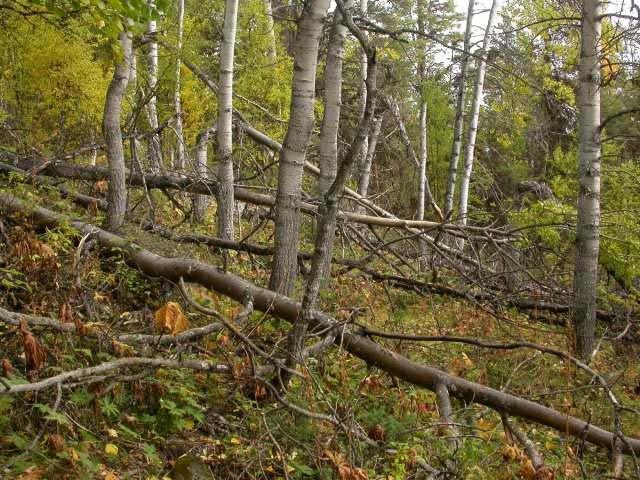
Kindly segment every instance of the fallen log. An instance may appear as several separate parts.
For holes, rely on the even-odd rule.
[[[614,434],[590,423],[532,401],[454,376],[433,367],[417,363],[379,345],[367,338],[345,329],[327,314],[315,310],[310,317],[311,327],[324,330],[339,326],[340,332],[336,337],[335,343],[366,362],[404,381],[435,391],[439,384],[444,384],[452,396],[469,403],[478,403],[509,415],[526,419],[541,424],[599,446],[612,450],[618,437]],[[255,309],[292,322],[296,320],[301,310],[300,304],[289,298],[253,284],[239,277],[202,262],[186,258],[167,258],[146,250],[132,242],[82,221],[70,219],[66,216],[41,207],[31,207],[22,200],[0,191],[0,209],[4,214],[13,213],[28,214],[35,222],[53,227],[64,221],[85,235],[91,232],[103,247],[117,249],[132,264],[151,277],[161,277],[177,283],[180,279],[212,289],[241,303],[249,294],[253,299]],[[640,439],[623,437],[621,449],[628,454],[640,455]]]

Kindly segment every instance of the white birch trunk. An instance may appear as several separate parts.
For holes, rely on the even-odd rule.
[[[469,0],[466,23],[463,52],[461,60],[459,84],[456,99],[456,110],[454,126],[452,152],[450,158],[444,209],[444,216],[447,220],[452,216],[458,167],[462,143],[464,116],[464,106],[466,83],[466,79],[468,72],[468,65],[472,27],[473,12],[475,0]]]
[[[290,110],[290,120],[280,156],[277,191],[275,208],[276,212],[274,242],[275,251],[269,288],[285,295],[291,295],[297,274],[297,258],[299,238],[301,183],[306,152],[314,123],[314,104],[317,61],[319,45],[324,20],[331,0],[311,0],[305,3],[302,15],[298,23],[298,30],[294,47],[294,73],[292,85],[292,98]]]
[[[576,352],[581,359],[588,361],[594,351],[597,296],[600,211],[600,176],[601,154],[600,131],[600,62],[598,48],[601,35],[601,23],[602,5],[599,0],[584,0],[582,14],[581,54],[580,58],[578,102],[579,112],[579,162],[578,171],[579,187],[577,211],[578,215],[576,237],[576,261],[574,279],[574,317]]]
[[[361,50],[360,59],[360,91],[359,106],[360,110],[359,114],[359,118],[363,118],[367,97],[366,83],[367,69],[367,57],[365,52]],[[357,163],[357,167],[359,171],[358,178],[362,177],[364,169],[366,165],[369,138],[367,136],[363,142],[361,150],[358,154]],[[366,17],[368,10],[368,0],[360,0],[360,12],[363,17]]]
[[[425,199],[427,176],[427,131],[427,103],[422,100],[420,104],[419,125],[419,181],[418,202],[416,219],[420,220],[424,220],[425,210]]]
[[[276,40],[273,15],[272,4],[271,0],[263,0],[263,4],[264,6],[267,26],[269,38],[269,43],[267,55],[270,60],[275,63],[277,59],[277,55]]]
[[[184,14],[184,0],[177,0],[177,19],[178,23],[177,50],[174,97],[175,118],[175,130],[177,141],[177,150],[176,163],[173,167],[179,171],[185,169],[186,159],[186,151],[183,130],[183,117],[181,103],[181,57],[183,36]]]
[[[367,154],[359,173],[358,189],[357,194],[363,197],[367,197],[370,181],[371,168],[375,157],[378,139],[380,135],[383,120],[383,116],[382,114],[374,118],[372,129],[369,136],[369,142]],[[363,211],[363,207],[358,205],[358,211]]]
[[[213,130],[211,128],[205,130],[198,135],[197,140],[195,156],[195,164],[196,178],[201,181],[206,181],[208,177],[208,168],[207,164],[208,150],[208,143]],[[209,195],[194,194],[193,199],[193,217],[196,222],[203,222],[209,202]]]
[[[467,221],[469,189],[474,160],[475,146],[480,114],[480,109],[483,97],[483,92],[486,69],[486,60],[489,48],[494,23],[499,4],[498,0],[493,0],[487,23],[482,46],[477,63],[477,70],[473,94],[466,149],[464,169],[461,179],[460,189],[459,212],[460,221],[462,225],[466,225]]]
[[[149,86],[151,93],[147,107],[147,115],[149,125],[152,131],[158,130],[159,125],[157,103],[158,69],[158,43],[155,41],[150,41],[148,47],[148,52],[147,59],[149,74]],[[148,152],[151,172],[156,173],[162,170],[162,154],[159,134],[155,133],[150,136]],[[157,26],[155,20],[149,20],[147,26],[147,33],[153,35],[157,34]],[[153,5],[152,1],[149,5]]]
[[[222,47],[220,55],[220,64],[218,106],[217,139],[218,167],[217,171],[220,188],[217,196],[218,204],[217,222],[219,238],[234,240],[234,188],[232,123],[233,117],[233,86],[234,52],[238,6],[238,0],[226,0]]]
[[[334,181],[337,173],[338,155],[338,135],[341,106],[342,78],[342,71],[344,52],[344,45],[347,29],[342,23],[342,16],[336,7],[329,44],[324,78],[325,82],[324,102],[325,106],[320,135],[320,161],[319,194],[324,196]],[[353,2],[349,0],[345,2],[345,7],[350,8]]]
[[[120,121],[122,102],[127,86],[131,71],[131,61],[132,41],[128,32],[122,32],[118,35],[123,54],[123,60],[115,66],[114,75],[107,91],[103,120],[103,130],[109,166],[109,182],[107,194],[108,207],[105,222],[105,228],[112,231],[117,230],[123,225],[126,213],[127,195],[125,176],[125,167],[123,143]]]

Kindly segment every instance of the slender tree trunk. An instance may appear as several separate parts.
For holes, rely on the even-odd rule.
[[[458,167],[462,144],[466,79],[468,72],[468,65],[472,27],[473,12],[475,0],[469,0],[463,50],[461,61],[459,81],[456,98],[456,109],[454,126],[452,152],[450,158],[444,209],[444,217],[448,220],[452,215],[457,174]]]
[[[333,24],[329,44],[324,78],[325,82],[324,102],[325,106],[320,135],[320,163],[319,192],[321,196],[325,195],[334,181],[337,173],[338,155],[338,135],[341,107],[342,71],[344,52],[344,45],[347,29],[342,23],[342,16],[336,7],[334,14]],[[347,8],[351,7],[353,1],[349,0],[344,3]]]
[[[367,58],[366,53],[361,49],[360,60],[360,91],[359,106],[360,110],[359,114],[359,118],[363,117],[366,105],[367,95],[366,85],[367,65]],[[357,164],[360,171],[358,178],[360,179],[366,164],[368,149],[368,137],[366,137],[362,145],[361,150],[362,151],[358,152]],[[366,17],[368,10],[368,0],[360,0],[360,14],[364,17]]]
[[[217,223],[218,227],[218,236],[224,239],[233,240],[234,236],[234,188],[232,123],[233,117],[233,106],[232,102],[233,94],[234,47],[235,43],[238,5],[238,0],[226,0],[222,47],[220,55],[220,71],[219,80],[217,136],[218,144],[217,150],[218,156],[218,178],[220,182],[220,190],[217,197],[218,203]]]
[[[486,70],[486,59],[490,43],[493,26],[499,4],[498,0],[493,0],[484,36],[482,49],[478,58],[476,76],[472,100],[471,114],[469,123],[464,170],[461,178],[460,193],[459,215],[461,224],[467,225],[468,200],[470,183],[474,160],[475,146],[480,114],[480,107],[482,102],[484,82]]]
[[[305,3],[301,17],[298,23],[298,33],[296,37],[294,57],[295,66],[292,87],[292,96],[289,125],[280,155],[274,240],[275,252],[270,281],[271,288],[280,293],[289,295],[292,291],[297,273],[297,257],[299,240],[301,183],[306,152],[314,123],[314,104],[317,61],[320,37],[322,33],[323,22],[331,0],[311,0]]]
[[[198,135],[197,140],[195,158],[195,169],[198,180],[206,181],[208,177],[207,156],[209,139],[214,129],[210,128],[203,131]],[[209,202],[209,195],[195,194],[193,196],[193,214],[195,222],[203,222]]]
[[[427,180],[426,172],[427,168],[427,103],[422,100],[420,104],[419,133],[419,189],[418,196],[417,219],[420,220],[424,220],[425,210],[425,199]]]
[[[577,232],[576,239],[576,262],[574,278],[575,311],[574,316],[576,351],[580,358],[588,361],[594,349],[597,295],[600,210],[600,175],[601,155],[600,132],[600,64],[598,48],[601,34],[601,21],[602,5],[599,0],[584,0],[582,14],[581,54],[580,58],[578,102],[579,112],[579,161],[578,174],[579,180]]]
[[[173,167],[179,171],[184,169],[186,162],[186,151],[183,130],[183,116],[181,104],[181,53],[183,37],[184,11],[184,0],[177,0],[177,16],[178,26],[176,72],[174,95],[174,105],[176,118],[175,121],[175,129],[177,140],[177,150],[176,163]]]
[[[384,114],[381,114],[374,118],[372,130],[370,132],[368,149],[366,158],[361,167],[359,172],[358,189],[357,193],[363,197],[367,197],[370,180],[370,174],[376,151],[378,139],[380,135]],[[359,206],[359,210],[360,212],[363,208]]]
[[[118,230],[124,222],[126,212],[127,194],[125,176],[125,167],[123,143],[120,121],[122,102],[130,75],[130,69],[132,46],[132,41],[128,32],[121,32],[119,38],[124,58],[115,66],[114,75],[107,92],[103,120],[103,130],[109,165],[109,182],[107,194],[108,207],[104,225],[106,229],[113,231]]]
[[[147,107],[147,115],[149,125],[152,131],[156,131],[159,126],[157,103],[158,73],[158,43],[153,39],[148,45],[148,52],[147,59],[149,74],[149,87],[151,92]],[[148,150],[149,156],[150,169],[154,174],[162,170],[162,153],[159,134],[155,133],[150,137]],[[155,20],[149,20],[147,27],[147,33],[153,36],[157,34],[157,26]],[[154,5],[151,0],[150,5]]]
[[[263,0],[268,31],[269,39],[269,44],[267,53],[270,60],[275,63],[277,59],[277,55],[276,40],[273,15],[272,4],[271,0]]]

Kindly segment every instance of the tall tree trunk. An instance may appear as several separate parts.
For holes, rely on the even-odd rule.
[[[277,59],[277,55],[276,40],[275,32],[273,15],[272,4],[271,0],[263,0],[263,4],[264,6],[269,38],[269,44],[267,53],[270,60],[275,63]]]
[[[208,179],[208,169],[207,162],[208,144],[210,137],[214,129],[210,128],[203,131],[198,135],[197,140],[195,156],[195,169],[198,180],[205,181]],[[193,196],[193,214],[195,222],[203,222],[209,202],[209,195],[195,194]]]
[[[367,100],[363,115],[359,121],[355,137],[350,148],[346,153],[337,172],[335,179],[324,196],[324,203],[319,206],[319,219],[309,277],[305,290],[302,303],[302,316],[295,321],[289,336],[289,365],[293,367],[304,359],[304,339],[308,326],[312,321],[312,312],[315,308],[324,276],[330,265],[335,237],[335,232],[339,203],[346,181],[368,135],[375,109],[376,95],[376,50],[369,46],[362,31],[358,30],[347,10],[351,2],[338,0],[336,14],[340,13],[340,17],[345,16],[344,22],[354,34],[358,33],[358,38],[367,58],[366,85]],[[332,34],[332,41],[342,42],[343,38]]]
[[[475,0],[469,0],[468,7],[463,51],[461,60],[459,81],[456,98],[456,109],[454,126],[452,152],[450,158],[444,209],[444,217],[448,220],[452,215],[457,174],[458,167],[462,144],[466,80],[468,72],[468,65],[472,27],[473,12]]]
[[[369,136],[369,142],[367,154],[365,160],[361,166],[359,173],[358,188],[357,193],[363,197],[367,196],[369,187],[371,170],[375,155],[378,140],[381,130],[384,114],[379,114],[373,121],[373,126]],[[363,211],[363,206],[358,206],[358,211]]]
[[[361,49],[360,60],[360,78],[359,119],[363,117],[366,105],[367,95],[366,85],[367,65],[367,59],[366,52]],[[361,150],[358,154],[357,163],[359,171],[358,179],[362,178],[363,171],[366,166],[369,139],[366,137],[362,145]],[[364,17],[366,17],[368,10],[368,0],[360,0],[360,14]]]
[[[158,45],[157,41],[153,40],[148,45],[148,52],[147,59],[149,74],[149,83],[150,93],[147,109],[148,122],[152,131],[156,131],[159,127],[157,104],[158,72]],[[162,170],[162,153],[159,134],[155,133],[150,136],[148,149],[149,155],[150,169],[154,174]],[[147,33],[153,37],[157,34],[157,26],[155,20],[149,20],[147,26]],[[148,3],[153,6],[153,0]]]
[[[176,72],[174,95],[174,105],[176,118],[175,129],[177,140],[177,150],[176,163],[173,167],[179,171],[184,169],[186,161],[186,151],[183,130],[183,116],[181,104],[181,55],[183,36],[184,12],[184,0],[177,0],[177,16],[178,26]]]
[[[311,0],[305,3],[302,14],[299,21],[294,50],[294,71],[289,125],[280,155],[276,204],[275,234],[274,239],[275,252],[270,281],[271,289],[287,295],[292,292],[297,272],[297,257],[299,240],[301,183],[306,152],[314,123],[314,102],[317,61],[320,37],[322,33],[323,22],[331,0]]]
[[[344,45],[347,29],[342,23],[342,16],[336,7],[334,14],[333,24],[329,44],[324,79],[325,79],[324,106],[325,106],[320,135],[320,163],[319,192],[321,196],[325,195],[334,181],[337,173],[338,155],[338,135],[341,107],[342,71],[344,52]],[[344,3],[347,8],[351,7],[353,1],[349,0]]]
[[[417,219],[420,220],[424,220],[425,210],[425,197],[427,185],[427,127],[427,103],[422,100],[420,104],[419,123],[419,189],[418,194]]]
[[[582,12],[581,57],[580,55],[578,100],[579,114],[579,162],[578,171],[579,187],[577,211],[576,252],[576,261],[574,279],[575,310],[574,315],[576,350],[578,356],[584,360],[589,360],[594,349],[597,294],[600,210],[600,176],[601,154],[600,131],[600,62],[598,49],[601,33],[601,18],[602,8],[600,0],[584,0]]]
[[[217,223],[218,227],[218,236],[224,239],[233,240],[234,236],[234,188],[232,123],[233,117],[233,106],[232,102],[233,88],[234,52],[238,6],[238,0],[226,0],[222,47],[220,55],[220,69],[219,80],[217,136],[218,144],[217,150],[218,154],[218,178],[220,182],[220,190],[217,197],[218,203]]]
[[[120,120],[122,101],[125,94],[130,74],[131,63],[132,41],[128,32],[122,32],[118,35],[123,54],[123,60],[116,64],[113,78],[107,90],[103,120],[103,131],[109,165],[109,182],[107,194],[108,208],[104,224],[106,229],[113,231],[118,230],[124,222],[126,212],[127,194],[125,176],[125,167],[123,143]]]
[[[460,192],[459,214],[461,224],[466,225],[467,223],[468,201],[469,189],[474,160],[475,146],[480,114],[480,107],[482,102],[484,82],[486,70],[486,61],[494,22],[499,4],[498,0],[493,0],[487,23],[482,46],[477,62],[477,67],[476,76],[472,100],[471,113],[469,124],[464,168],[461,179]]]

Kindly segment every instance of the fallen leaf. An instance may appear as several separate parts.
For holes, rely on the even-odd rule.
[[[104,480],[119,480],[119,477],[114,473],[110,471],[109,471],[105,473]]]
[[[3,358],[2,362],[1,363],[2,372],[2,376],[6,378],[10,378],[14,370],[14,369],[11,363],[8,358]]]
[[[116,340],[112,340],[112,347],[116,356],[121,357],[129,357],[135,355],[135,349],[131,346],[123,343]]]
[[[110,456],[117,456],[119,451],[117,446],[111,443],[107,443],[104,448],[105,455],[106,454]]]
[[[50,449],[55,452],[60,452],[64,450],[65,445],[65,441],[63,437],[61,435],[57,434],[53,434],[49,436],[48,440],[48,444]]]
[[[376,424],[369,430],[368,435],[372,440],[379,442],[384,442],[386,435],[385,428],[378,424]]]
[[[40,343],[28,329],[26,320],[22,319],[20,325],[20,331],[23,337],[23,344],[28,375],[29,373],[36,372],[42,368],[46,359],[46,352]]]
[[[368,475],[363,469],[349,466],[347,465],[342,465],[338,467],[338,475],[340,480],[368,480]]]
[[[188,329],[189,327],[188,321],[182,311],[180,305],[174,302],[168,302],[156,311],[154,317],[156,330],[162,332],[176,335]]]
[[[39,480],[43,478],[43,476],[47,471],[43,468],[38,468],[35,466],[31,466],[24,471],[16,480]]]

